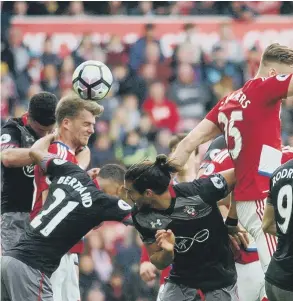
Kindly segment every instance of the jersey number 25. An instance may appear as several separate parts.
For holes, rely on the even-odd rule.
[[[232,159],[237,159],[239,155],[242,148],[242,137],[240,132],[238,128],[234,125],[235,121],[242,121],[243,119],[243,112],[241,111],[232,111],[231,116],[229,121],[228,117],[222,112],[220,112],[218,116],[218,120],[219,124],[223,123],[224,127],[225,139],[231,155]],[[232,149],[229,148],[229,137],[233,138],[234,140],[234,148]]]

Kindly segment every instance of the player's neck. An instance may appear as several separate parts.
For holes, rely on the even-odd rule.
[[[258,71],[254,78],[256,79],[259,78],[264,77],[268,77],[268,69],[267,71],[265,67],[260,67],[258,70]]]
[[[152,206],[154,209],[165,210],[169,208],[171,203],[171,196],[169,190],[167,191],[161,195],[157,196],[156,199],[153,200],[153,204]]]
[[[75,153],[78,147],[78,146],[75,145],[72,140],[70,136],[65,133],[59,133],[56,140],[57,140],[67,145],[72,152]]]

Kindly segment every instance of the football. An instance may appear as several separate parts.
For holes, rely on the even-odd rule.
[[[106,96],[110,89],[113,82],[113,78],[112,74],[110,70],[104,63],[98,61],[90,60],[79,65],[75,70],[73,74],[72,81],[74,91],[83,99],[96,101],[101,100]]]

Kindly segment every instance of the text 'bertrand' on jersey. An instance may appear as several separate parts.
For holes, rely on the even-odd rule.
[[[251,101],[247,99],[247,97],[243,92],[241,89],[239,90],[234,92],[229,95],[226,99],[223,104],[224,105],[230,101],[231,100],[238,101],[242,107],[243,109],[247,108]]]
[[[287,168],[289,169],[283,169],[280,171],[274,176],[272,180],[273,184],[271,185],[275,186],[275,185],[280,179],[289,178],[287,179],[293,178],[293,169],[291,168]]]
[[[57,182],[57,184],[70,185],[75,191],[80,193],[82,201],[83,206],[86,207],[91,207],[92,205],[92,198],[90,192],[86,192],[87,188],[82,185],[80,181],[79,182],[76,178],[69,176],[61,176]]]

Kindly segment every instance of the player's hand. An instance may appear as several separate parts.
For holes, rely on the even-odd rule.
[[[169,230],[158,230],[155,236],[156,238],[157,245],[164,250],[168,252],[170,252],[174,251],[175,239],[175,237],[172,231],[173,230],[167,229]]]
[[[247,248],[249,244],[249,240],[247,232],[245,230],[241,229],[237,226],[238,227],[228,227],[228,231],[231,242],[233,246],[236,250],[240,250],[240,249],[241,244],[244,248],[245,249]],[[233,230],[230,228],[234,228]]]
[[[147,261],[145,262],[143,262],[140,266],[140,277],[141,277],[143,281],[148,282],[153,281],[156,277],[156,272],[158,271],[157,269],[151,262]]]
[[[98,175],[100,170],[100,168],[93,168],[89,170],[88,169],[87,173],[90,177],[93,181]]]

